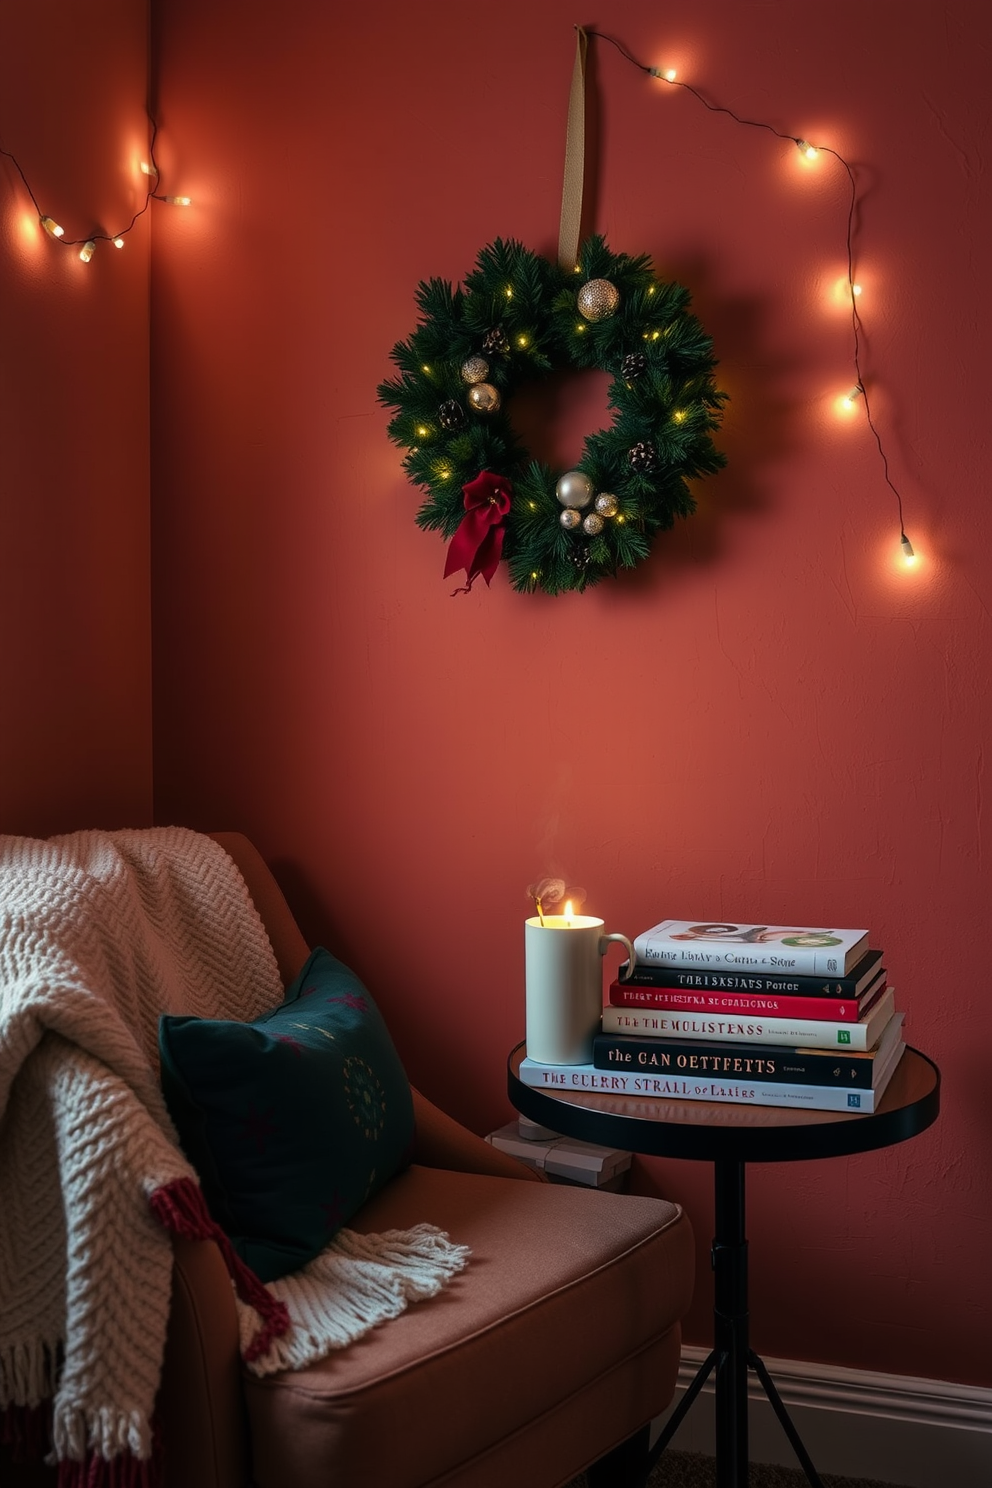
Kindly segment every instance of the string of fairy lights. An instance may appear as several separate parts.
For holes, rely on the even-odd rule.
[[[868,390],[862,368],[862,321],[858,306],[861,289],[855,278],[854,253],[854,230],[859,202],[857,179],[851,164],[835,149],[783,131],[768,122],[743,117],[729,107],[712,102],[699,89],[679,78],[676,69],[650,66],[639,61],[614,37],[589,28],[585,34],[610,44],[632,65],[646,75],[688,93],[710,112],[725,115],[740,125],[766,131],[796,148],[811,163],[821,156],[829,156],[839,163],[847,177],[849,196],[846,225],[846,292],[849,300],[853,343],[854,384],[840,401],[844,408],[850,410],[860,401],[864,409],[866,422],[876,444],[885,481],[896,499],[902,555],[908,564],[915,563],[916,555],[905,529],[902,496],[891,476],[889,461],[872,410]]]
[[[785,132],[766,121],[744,117],[732,109],[707,98],[698,88],[678,77],[676,69],[648,65],[637,60],[623,44],[607,34],[588,28],[586,34],[615,47],[627,62],[647,76],[684,91],[712,113],[725,115],[741,126],[760,129],[795,147],[809,162],[826,155],[838,162],[846,174],[849,192],[846,226],[846,293],[849,300],[853,345],[854,384],[840,401],[848,410],[860,403],[881,460],[884,480],[894,495],[897,505],[901,551],[907,563],[915,562],[916,554],[905,530],[902,495],[892,478],[889,461],[873,412],[862,364],[862,320],[857,303],[862,290],[855,277],[854,234],[859,199],[857,178],[851,164],[837,150]],[[139,167],[149,181],[144,201],[126,225],[116,232],[93,231],[81,238],[67,238],[63,226],[41,206],[20,163],[13,153],[0,145],[0,154],[12,163],[36,211],[41,230],[63,248],[77,248],[80,261],[89,263],[101,241],[123,250],[127,236],[154,200],[182,208],[191,206],[190,196],[165,194],[156,188],[162,185],[154,151],[157,127],[151,119],[147,159]]]
[[[84,263],[91,262],[99,242],[109,243],[117,249],[125,248],[125,239],[148,209],[152,199],[179,207],[188,207],[193,203],[188,196],[167,195],[155,189],[160,183],[160,175],[154,154],[157,126],[154,120],[150,120],[150,132],[147,156],[140,164],[140,171],[149,181],[142,205],[137,209],[126,226],[115,232],[95,230],[81,238],[67,238],[60,222],[42,208],[20,162],[12,152],[0,144],[0,154],[11,161],[37,213],[40,228],[52,240],[64,248],[78,248],[78,257]]]

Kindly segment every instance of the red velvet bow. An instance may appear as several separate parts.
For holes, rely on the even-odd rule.
[[[481,573],[488,586],[500,560],[505,531],[503,521],[511,506],[512,484],[507,478],[483,470],[474,480],[463,487],[466,514],[450,542],[444,572],[444,578],[462,568],[466,570],[467,584],[454,593],[469,592],[476,577]]]

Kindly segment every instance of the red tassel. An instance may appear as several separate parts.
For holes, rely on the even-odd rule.
[[[274,1339],[288,1332],[291,1324],[287,1306],[273,1296],[257,1276],[236,1253],[229,1238],[211,1217],[201,1190],[193,1179],[181,1178],[154,1191],[150,1199],[152,1211],[163,1227],[183,1238],[214,1241],[218,1244],[240,1299],[255,1309],[264,1322],[244,1356],[246,1362],[251,1362],[266,1352]]]
[[[84,1461],[63,1460],[58,1463],[57,1488],[161,1488],[162,1481],[161,1462],[155,1458],[139,1459],[127,1452],[108,1460],[96,1453],[89,1453]]]
[[[0,1412],[0,1444],[9,1448],[13,1462],[41,1459],[48,1450],[50,1441],[51,1411],[51,1401],[45,1401],[34,1407],[10,1404]]]

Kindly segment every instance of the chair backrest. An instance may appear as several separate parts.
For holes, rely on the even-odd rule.
[[[243,834],[231,832],[217,832],[208,834],[222,846],[236,864],[244,879],[251,897],[268,932],[284,984],[291,982],[299,972],[311,949],[307,944],[269,867],[251,841]]]

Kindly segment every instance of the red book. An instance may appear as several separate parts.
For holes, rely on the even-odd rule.
[[[866,989],[861,998],[843,1001],[830,998],[781,995],[770,992],[728,992],[697,990],[687,991],[613,981],[609,990],[609,1003],[614,1006],[636,1008],[655,1008],[686,1013],[692,1012],[758,1014],[768,1018],[788,1017],[837,1022],[857,1022],[886,987],[885,974],[881,972],[876,982]]]

